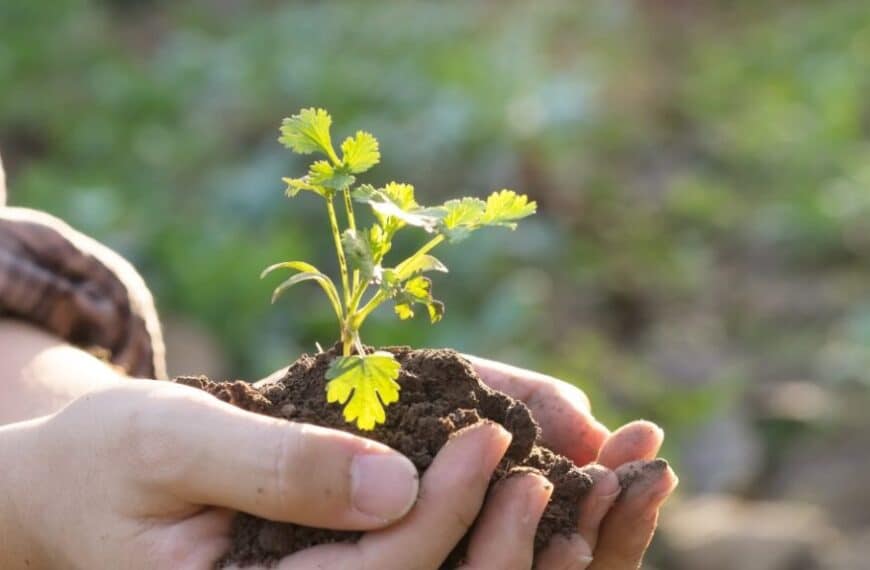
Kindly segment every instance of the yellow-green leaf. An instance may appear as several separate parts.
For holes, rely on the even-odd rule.
[[[343,416],[348,423],[355,423],[360,430],[372,430],[378,424],[384,423],[386,417],[385,406],[398,401],[399,397],[400,385],[396,382],[401,368],[399,363],[390,352],[378,351],[371,354],[338,357],[332,362],[326,373],[327,402],[344,405]]]
[[[368,132],[362,131],[358,131],[355,136],[346,138],[341,147],[343,155],[343,164],[351,173],[361,173],[368,170],[380,161],[380,155],[378,142],[376,138]]]
[[[355,177],[349,174],[344,167],[335,167],[329,162],[325,160],[320,160],[315,162],[310,166],[309,173],[307,177],[308,182],[314,185],[335,190],[341,190],[351,185],[355,181]]]
[[[319,151],[332,158],[335,154],[332,145],[330,131],[332,120],[331,116],[323,109],[307,108],[302,110],[297,114],[283,120],[280,130],[281,135],[278,140],[288,148],[299,154],[308,154]]]
[[[490,195],[487,199],[485,210],[481,219],[482,225],[502,225],[515,229],[515,221],[536,213],[537,204],[533,201],[529,201],[527,195],[520,195],[511,190],[504,189]]]

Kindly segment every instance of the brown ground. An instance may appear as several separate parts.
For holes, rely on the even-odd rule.
[[[400,401],[387,407],[387,422],[370,432],[362,432],[343,420],[340,405],[326,403],[324,375],[334,352],[330,351],[312,356],[304,355],[291,366],[283,379],[257,389],[244,382],[212,382],[204,377],[184,377],[175,381],[197,387],[244,409],[277,417],[345,430],[377,440],[405,454],[423,474],[439,450],[455,431],[484,419],[498,422],[513,434],[513,441],[491,480],[493,484],[518,470],[537,469],[554,484],[554,492],[538,528],[535,545],[538,552],[556,532],[568,535],[576,529],[580,499],[591,486],[591,479],[569,460],[541,446],[539,428],[525,405],[482,384],[469,363],[451,350],[412,350],[405,348],[391,348],[403,367],[398,383],[402,386]],[[269,521],[245,514],[239,514],[232,525],[233,544],[221,564],[268,564],[296,551],[322,543],[357,540],[361,533],[323,529]],[[461,541],[442,567],[456,568],[464,558],[466,543]]]

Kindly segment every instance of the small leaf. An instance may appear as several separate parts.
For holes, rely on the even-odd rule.
[[[371,245],[366,234],[362,234],[356,230],[348,229],[342,233],[341,239],[345,254],[353,269],[359,270],[363,282],[368,282],[371,278],[374,271],[375,263]]]
[[[273,292],[272,299],[272,304],[276,301],[284,291],[297,284],[305,281],[312,280],[320,282],[328,277],[322,273],[306,272],[299,273],[291,277],[279,285]]]
[[[284,291],[297,284],[304,281],[313,280],[317,282],[327,296],[339,320],[343,319],[343,310],[338,291],[331,279],[326,275],[321,272],[314,266],[308,263],[300,261],[290,261],[275,264],[266,268],[261,274],[261,279],[277,269],[289,269],[302,272],[285,281],[274,290],[271,301],[273,304],[277,300]]]
[[[394,310],[400,319],[404,320],[414,316],[413,305],[418,303],[426,306],[431,322],[434,323],[440,321],[444,313],[444,305],[439,301],[434,300],[431,295],[431,282],[427,277],[417,276],[406,281],[400,290],[392,290],[392,295],[395,300]]]
[[[343,164],[351,173],[361,173],[368,170],[380,161],[380,155],[378,142],[374,136],[367,132],[363,131],[358,131],[354,137],[349,137],[342,143],[341,147],[343,155]]]
[[[300,154],[308,154],[318,151],[331,157],[335,155],[331,140],[330,129],[332,121],[331,117],[324,109],[307,108],[301,110],[300,113],[284,119],[280,129],[281,135],[278,140],[286,147]]]
[[[355,181],[355,177],[351,175],[342,167],[337,168],[324,159],[313,163],[310,167],[309,173],[306,180],[311,184],[335,190],[341,190],[348,187]]]
[[[481,199],[467,197],[457,200],[449,200],[442,206],[443,214],[440,224],[441,232],[452,242],[458,242],[465,238],[478,227],[486,205]]]
[[[353,191],[352,196],[356,201],[367,204],[373,209],[379,221],[386,231],[393,233],[405,224],[424,228],[428,231],[433,231],[438,219],[426,210],[420,209],[413,196],[413,185],[391,182],[383,188],[376,189],[370,185],[362,185]]]
[[[391,248],[391,241],[385,232],[382,226],[378,224],[375,224],[369,229],[367,237],[375,263],[379,263]]]
[[[328,197],[328,193],[326,189],[314,185],[309,182],[309,177],[307,176],[300,178],[281,178],[287,185],[286,194],[291,197],[295,197],[300,191],[304,190],[313,192],[323,197]]]
[[[394,311],[401,320],[406,320],[412,318],[414,314],[410,304],[396,304],[394,307]]]
[[[481,219],[482,225],[502,225],[512,229],[516,227],[515,221],[534,214],[537,208],[536,201],[529,202],[527,195],[519,195],[511,190],[504,189],[490,195],[487,199],[486,208]]]
[[[385,406],[398,401],[400,386],[396,381],[399,376],[401,365],[390,352],[378,351],[371,354],[346,356],[339,357],[332,361],[326,373],[326,377],[329,381],[326,386],[328,403],[338,403],[344,406],[343,417],[349,423],[356,422],[357,427],[362,430],[371,430],[386,419]]]
[[[449,272],[447,267],[439,260],[433,256],[429,255],[423,255],[408,262],[401,270],[400,278],[409,278],[416,274],[430,271]]]
[[[316,273],[321,273],[316,267],[306,262],[300,261],[289,261],[287,262],[283,262],[271,265],[262,271],[260,277],[261,279],[265,277],[270,273],[278,269],[290,269],[298,271]]]

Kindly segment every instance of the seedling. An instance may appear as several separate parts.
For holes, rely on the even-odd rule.
[[[460,242],[475,230],[489,226],[516,228],[516,221],[536,212],[536,203],[511,190],[496,191],[485,200],[469,197],[450,200],[439,206],[424,207],[417,203],[412,184],[392,182],[380,188],[365,184],[354,186],[357,177],[380,162],[379,142],[368,132],[360,131],[342,141],[340,157],[335,150],[331,138],[331,116],[323,109],[309,108],[283,120],[278,141],[294,152],[305,155],[318,153],[326,157],[311,163],[307,175],[300,178],[284,178],[287,196],[293,197],[305,190],[324,199],[340,271],[340,289],[331,278],[312,265],[302,261],[289,261],[272,265],[263,271],[262,278],[280,268],[297,272],[277,287],[272,296],[273,303],[287,289],[300,282],[313,281],[323,289],[339,322],[342,353],[332,361],[326,375],[327,402],[343,405],[343,418],[363,430],[371,430],[386,419],[385,407],[399,400],[400,385],[396,382],[401,366],[391,353],[384,351],[366,352],[360,339],[360,329],[369,315],[384,302],[393,301],[395,314],[402,320],[413,317],[418,306],[424,307],[432,323],[438,322],[444,314],[444,304],[433,298],[431,280],[422,274],[433,271],[448,272],[443,263],[429,253],[439,244]],[[408,227],[418,228],[430,236],[428,241],[409,257],[392,266],[384,264],[396,233]],[[367,228],[358,227],[354,211],[354,202],[365,204],[373,211],[375,222]],[[342,232],[334,204],[336,200],[343,202],[347,228]]]

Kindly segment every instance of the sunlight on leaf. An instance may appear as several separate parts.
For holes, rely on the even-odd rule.
[[[512,229],[516,227],[515,221],[534,214],[537,208],[536,201],[529,202],[527,195],[519,195],[511,190],[504,189],[490,195],[487,199],[485,210],[481,219],[482,225],[503,225]]]
[[[385,406],[398,401],[400,386],[396,381],[399,376],[401,365],[390,352],[378,351],[371,354],[336,357],[331,364],[326,374],[327,402],[344,405],[343,416],[348,423],[355,423],[360,430],[371,430],[386,419]]]
[[[376,138],[368,132],[362,131],[358,131],[354,137],[349,137],[342,143],[341,147],[343,155],[343,164],[351,173],[361,173],[368,170],[380,161],[380,155],[378,142]]]
[[[285,146],[300,154],[308,154],[319,151],[331,157],[335,155],[331,140],[330,131],[332,120],[331,116],[323,109],[308,108],[301,110],[299,114],[284,119],[280,129],[281,135],[278,140]]]

